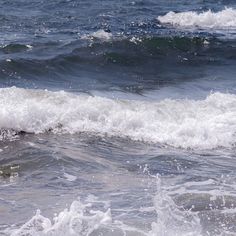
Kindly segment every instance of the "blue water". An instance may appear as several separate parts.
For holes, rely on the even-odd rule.
[[[150,0],[137,1],[45,0],[1,0],[0,12],[0,235],[101,235],[158,236],[177,235],[236,235],[236,158],[235,154],[236,112],[236,7],[235,1],[225,0],[218,1]],[[172,11],[176,13],[192,12],[190,18],[183,22],[175,14],[178,24],[160,22],[159,16],[163,16]],[[209,10],[213,12],[205,17],[196,15]]]

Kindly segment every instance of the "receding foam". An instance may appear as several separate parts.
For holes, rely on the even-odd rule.
[[[232,8],[225,8],[224,10],[217,12],[213,12],[210,10],[203,12],[197,13],[199,12],[192,11],[176,13],[172,11],[163,16],[159,16],[158,19],[161,23],[167,24],[171,24],[175,26],[188,27],[212,28],[216,29],[235,28],[236,28],[236,10]]]
[[[14,132],[22,131],[36,134],[51,131],[55,133],[67,133],[71,134],[83,132],[99,136],[113,136],[132,139],[139,141],[158,143],[170,145],[175,147],[188,148],[210,149],[218,147],[231,147],[235,144],[236,124],[236,95],[220,93],[212,93],[204,100],[177,100],[165,99],[159,102],[137,101],[128,100],[112,99],[102,97],[85,95],[77,95],[62,91],[54,92],[39,90],[31,90],[13,87],[0,89],[0,129],[5,130],[14,130]]]

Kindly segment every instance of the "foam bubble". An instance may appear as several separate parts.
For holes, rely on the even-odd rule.
[[[167,24],[171,24],[176,26],[189,27],[213,28],[217,29],[232,28],[236,28],[236,10],[231,8],[225,8],[224,10],[217,12],[213,12],[210,10],[203,12],[199,13],[192,11],[176,13],[172,11],[163,16],[159,16],[158,19],[161,23]]]
[[[12,130],[16,132],[22,131],[36,134],[51,131],[55,133],[71,133],[71,134],[83,132],[99,136],[114,136],[141,141],[158,143],[171,145],[175,147],[209,149],[219,147],[231,147],[235,145],[236,123],[236,95],[231,94],[217,93],[210,94],[205,100],[177,100],[165,99],[159,102],[137,101],[115,99],[111,99],[102,97],[83,95],[77,95],[61,91],[57,92],[44,91],[40,90],[29,90],[12,87],[10,88],[0,89],[0,129],[5,130]],[[4,136],[8,136],[12,133],[10,131]]]

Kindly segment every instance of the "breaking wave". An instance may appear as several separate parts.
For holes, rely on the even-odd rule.
[[[213,12],[210,10],[203,12],[200,13],[193,11],[184,12],[176,13],[172,11],[163,16],[159,16],[158,19],[161,23],[167,24],[171,24],[177,26],[190,27],[211,28],[217,29],[232,28],[236,28],[236,10],[231,8],[225,8],[224,10],[217,12]]]
[[[184,148],[191,148],[210,149],[218,147],[231,147],[235,144],[236,122],[236,95],[220,93],[212,93],[204,100],[176,100],[166,99],[159,102],[139,101],[112,99],[102,97],[85,95],[77,95],[62,91],[56,92],[52,92],[45,90],[31,90],[12,87],[0,89],[0,118],[1,140],[5,137],[9,138],[9,132],[24,132],[37,134],[49,131],[56,133],[86,133],[101,136],[115,136],[139,141],[159,143]]]

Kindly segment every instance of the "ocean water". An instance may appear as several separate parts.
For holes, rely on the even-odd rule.
[[[236,2],[229,0],[175,0],[100,1],[84,0],[2,0],[0,10],[0,197],[0,236],[7,236],[193,236],[236,236]]]

